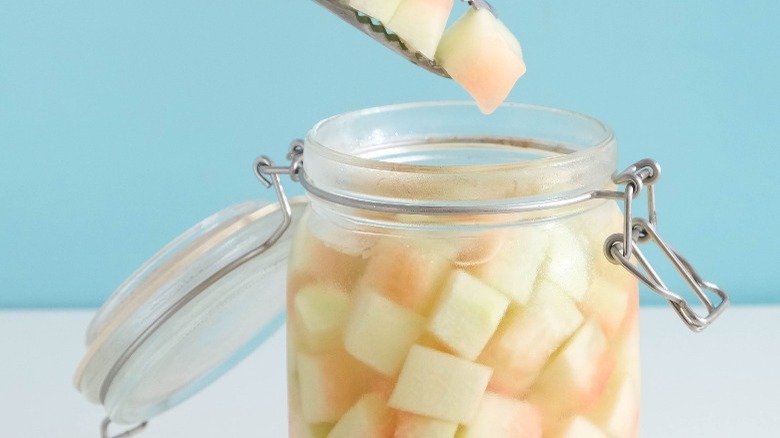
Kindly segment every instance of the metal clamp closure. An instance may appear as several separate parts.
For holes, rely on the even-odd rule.
[[[700,332],[711,324],[725,309],[729,303],[728,295],[715,284],[704,280],[687,260],[667,243],[658,233],[655,197],[653,185],[660,176],[660,167],[657,161],[646,159],[638,162],[613,178],[614,183],[626,185],[623,193],[624,205],[624,233],[611,235],[605,243],[605,254],[612,263],[620,264],[651,289],[669,302],[688,328],[695,332]],[[685,299],[670,290],[652,266],[640,248],[639,243],[653,242],[659,247],[707,310],[705,315],[698,314]],[[648,200],[648,219],[633,217],[632,206],[633,202],[642,191],[647,186]],[[712,292],[720,298],[719,303],[714,304],[706,292]],[[633,255],[641,268],[630,260]]]
[[[621,264],[642,282],[670,303],[679,316],[692,331],[698,332],[710,325],[729,305],[729,299],[726,293],[715,284],[705,281],[685,258],[672,248],[658,233],[654,184],[660,176],[660,165],[654,160],[646,159],[639,161],[613,177],[615,184],[626,186],[624,191],[600,190],[578,194],[570,197],[529,204],[503,205],[494,207],[454,206],[413,206],[365,200],[331,193],[317,187],[307,179],[303,166],[303,141],[299,139],[291,143],[287,156],[290,166],[277,166],[266,156],[259,157],[255,163],[255,174],[268,187],[274,186],[285,217],[266,245],[270,246],[283,234],[290,224],[290,207],[279,179],[279,174],[288,174],[293,181],[300,182],[310,194],[338,204],[384,212],[432,214],[499,214],[561,207],[597,199],[624,200],[624,225],[622,233],[611,235],[605,243],[605,255],[613,264]],[[706,315],[699,315],[682,296],[671,291],[657,273],[641,250],[638,244],[652,242],[660,248],[706,309]],[[648,219],[633,217],[633,202],[647,188]],[[717,295],[720,301],[716,304],[710,298],[708,292]],[[631,260],[636,259],[639,267]]]
[[[274,187],[283,216],[283,221],[265,243],[263,247],[270,247],[278,241],[289,227],[292,221],[292,214],[291,207],[279,178],[279,174],[286,174],[290,176],[292,180],[297,182],[299,173],[302,169],[303,149],[303,140],[297,139],[290,144],[286,158],[290,161],[289,166],[274,166],[273,161],[269,157],[264,155],[257,158],[254,164],[254,171],[256,176],[267,188]]]

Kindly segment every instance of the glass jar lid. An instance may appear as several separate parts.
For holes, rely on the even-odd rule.
[[[74,377],[74,384],[90,401],[103,405],[113,423],[132,424],[143,422],[182,402],[225,373],[275,332],[284,322],[286,267],[293,231],[286,232],[271,246],[268,242],[285,218],[279,203],[248,201],[227,208],[211,216],[188,230],[159,251],[124,282],[97,312],[87,332],[87,351]],[[301,197],[290,199],[293,227],[308,202]]]

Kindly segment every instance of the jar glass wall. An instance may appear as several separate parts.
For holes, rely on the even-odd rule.
[[[610,177],[616,166],[616,145],[611,131],[593,118],[561,110],[509,104],[487,118],[467,104],[432,103],[379,108],[333,117],[315,126],[304,144],[304,163],[311,204],[297,229],[288,268],[288,358],[291,437],[375,437],[456,436],[493,438],[527,436],[586,436],[590,430],[612,437],[637,437],[639,408],[638,299],[636,278],[606,259],[603,247],[608,235],[622,231],[622,214],[614,201],[553,202],[612,187]],[[349,205],[320,197],[321,192],[361,202]]]

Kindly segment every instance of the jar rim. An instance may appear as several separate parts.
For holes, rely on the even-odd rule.
[[[476,117],[491,117],[478,114],[476,103],[469,101],[423,101],[377,106],[346,112],[329,117],[318,122],[311,128],[306,137],[307,148],[314,146],[318,154],[331,160],[353,167],[367,168],[405,173],[437,173],[455,170],[459,173],[480,173],[507,170],[520,170],[524,168],[540,166],[553,166],[574,159],[579,160],[597,156],[615,142],[614,131],[597,118],[575,111],[555,107],[523,103],[506,102],[500,106],[498,111],[505,110],[524,110],[578,119],[601,131],[601,136],[590,144],[577,150],[553,156],[540,157],[530,160],[516,161],[504,163],[455,165],[436,165],[394,162],[347,153],[330,146],[322,139],[323,131],[333,124],[371,115],[391,113],[419,109],[463,107],[474,107]]]
[[[559,205],[559,200],[589,199],[593,193],[612,186],[611,178],[617,166],[617,148],[614,134],[606,125],[594,118],[568,110],[524,104],[505,104],[489,116],[481,115],[472,102],[420,102],[370,108],[334,116],[317,123],[310,131],[303,145],[303,174],[301,180],[312,202],[316,197],[340,205],[390,213],[401,210],[425,215],[431,212],[478,211],[484,214],[503,212],[536,211]]]

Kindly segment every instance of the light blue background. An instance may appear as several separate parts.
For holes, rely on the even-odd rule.
[[[96,306],[132,271],[163,244],[210,213],[247,197],[273,197],[254,180],[250,165],[255,156],[266,152],[281,160],[289,140],[303,135],[316,121],[332,114],[369,106],[410,101],[466,99],[467,95],[455,84],[419,70],[337,20],[310,0],[201,1],[195,0],[74,1],[0,0],[0,306]],[[661,231],[708,276],[730,291],[736,303],[776,303],[780,272],[775,266],[780,192],[777,184],[780,111],[780,4],[776,0],[726,1],[493,0],[503,19],[522,41],[529,69],[510,100],[565,107],[597,116],[618,132],[622,166],[649,155],[665,166],[658,193]]]

